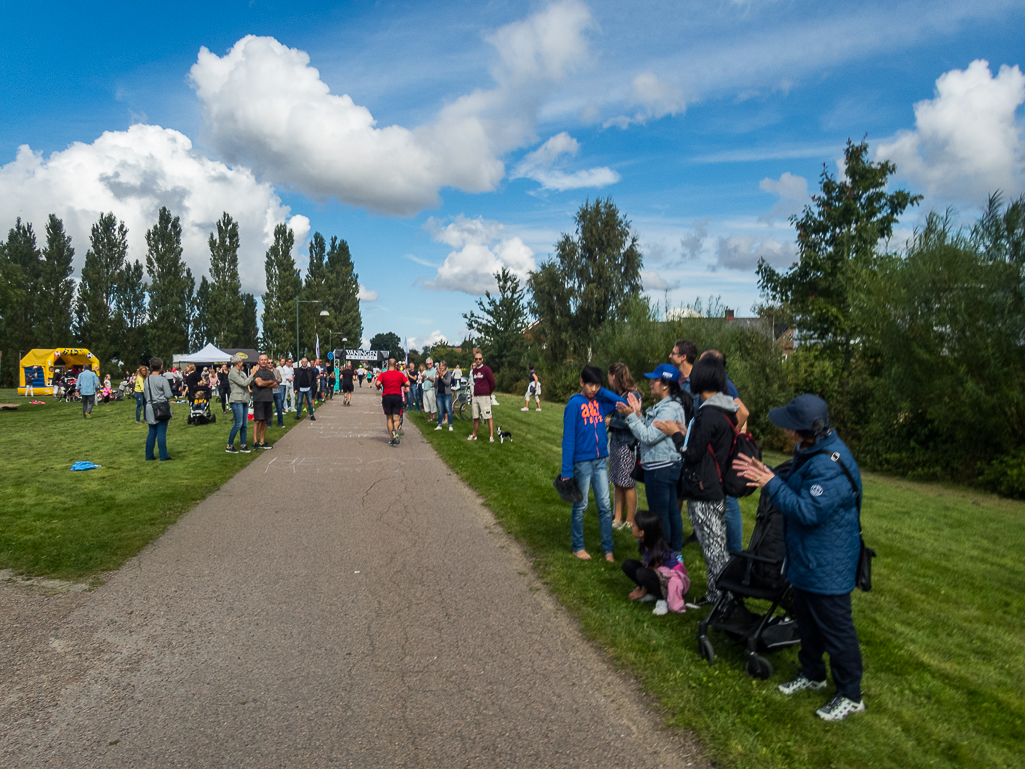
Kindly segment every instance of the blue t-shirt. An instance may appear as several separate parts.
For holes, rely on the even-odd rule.
[[[99,384],[98,376],[91,370],[83,370],[80,374],[77,380],[77,387],[81,395],[93,395],[95,394]]]

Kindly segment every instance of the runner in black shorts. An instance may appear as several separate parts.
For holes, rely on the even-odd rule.
[[[410,383],[403,371],[396,370],[396,363],[394,359],[388,359],[388,370],[381,374],[377,379],[382,391],[382,406],[386,417],[387,427],[391,435],[390,445],[395,446],[399,445],[399,428],[403,405],[402,389]]]
[[[351,399],[354,388],[353,381],[355,375],[350,363],[348,361],[340,373],[341,378],[340,387],[344,400],[344,406],[351,406]]]

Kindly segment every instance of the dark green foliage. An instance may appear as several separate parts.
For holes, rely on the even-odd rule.
[[[209,314],[211,286],[205,274],[201,279],[195,295],[195,309],[194,316],[190,331],[190,350],[197,351],[213,340],[211,330]]]
[[[359,284],[347,241],[332,237],[327,252],[325,268],[326,305],[331,314],[329,322],[330,327],[335,333],[335,338],[347,338],[349,348],[357,348],[362,337],[363,329],[359,299]]]
[[[324,337],[322,348],[326,349],[328,342],[327,330],[333,330],[334,318],[330,316],[323,317],[319,314],[324,308],[331,312],[326,303],[329,295],[325,262],[326,254],[326,241],[318,231],[312,236],[309,248],[309,262],[300,297],[307,303],[300,304],[300,339],[301,347],[300,356],[305,355],[311,359],[315,358],[316,341],[322,333]]]
[[[114,310],[118,287],[127,256],[127,228],[111,213],[103,215],[91,228],[90,247],[86,254],[77,296],[75,326],[75,334],[80,345],[89,349],[104,367],[109,363],[115,351],[117,331]]]
[[[42,252],[37,298],[37,318],[35,326],[37,344],[41,347],[55,347],[67,345],[72,341],[71,329],[74,294],[74,283],[72,279],[74,251],[70,236],[65,233],[62,221],[51,213],[46,224],[46,242]]]
[[[210,250],[210,283],[206,314],[206,336],[208,340],[223,348],[253,347],[250,331],[247,327],[238,267],[238,251],[240,246],[238,224],[225,212],[218,222],[216,237],[212,232],[208,242]]]
[[[119,276],[115,295],[117,335],[115,346],[123,369],[134,371],[136,367],[147,362],[149,358],[147,340],[148,335],[146,293],[147,286],[145,282],[143,265],[137,260],[133,262],[126,262]]]
[[[388,351],[390,356],[399,360],[403,359],[404,355],[404,347],[400,337],[396,334],[392,332],[378,333],[370,340],[370,349],[380,351]]]
[[[294,234],[286,224],[280,224],[275,227],[273,241],[266,253],[265,266],[266,290],[263,296],[263,337],[268,353],[277,358],[290,351],[296,343],[296,309],[301,287],[301,278],[291,252],[294,246]]]
[[[490,291],[485,291],[485,297],[477,301],[478,314],[472,311],[463,315],[468,331],[475,335],[475,340],[482,350],[486,361],[495,374],[501,388],[509,389],[520,379],[525,379],[523,356],[527,346],[524,332],[527,327],[527,312],[524,288],[515,274],[504,267],[495,275],[499,293],[493,297]]]
[[[190,330],[195,310],[195,281],[190,270],[184,262],[181,242],[182,232],[179,217],[172,217],[167,207],[161,207],[157,222],[146,234],[147,247],[146,268],[150,277],[149,294],[149,343],[154,355],[161,357],[168,366],[174,353],[188,353],[190,345]]]
[[[591,361],[593,340],[606,324],[622,319],[631,299],[641,293],[640,272],[643,262],[636,238],[630,231],[630,222],[621,216],[612,199],[585,202],[576,213],[576,236],[564,234],[557,245],[554,259],[544,263],[527,281],[530,291],[529,310],[538,321],[530,333],[543,348],[549,361],[561,361],[572,355],[586,361]]]
[[[260,334],[257,315],[257,303],[255,297],[249,293],[242,294],[242,311],[241,334],[238,346],[253,349],[258,349],[258,341]]]

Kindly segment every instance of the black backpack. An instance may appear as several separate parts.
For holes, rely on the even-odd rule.
[[[742,477],[734,467],[734,461],[739,454],[743,454],[750,458],[761,460],[762,451],[759,445],[750,432],[738,432],[728,418],[724,416],[733,431],[733,441],[725,468],[722,468],[721,475],[724,489],[727,496],[737,498],[749,496],[755,490],[755,486],[749,486],[747,478]]]
[[[783,566],[786,556],[786,547],[782,512],[772,504],[769,494],[763,492],[760,498],[754,528],[746,552],[759,557],[756,559],[732,558],[718,579],[736,582],[766,590],[777,591],[786,585],[786,579],[783,574]],[[786,476],[791,469],[791,460],[787,460],[773,470],[777,475]]]

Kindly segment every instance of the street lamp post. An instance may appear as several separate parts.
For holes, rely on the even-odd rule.
[[[322,317],[328,317],[330,314],[324,305],[324,302],[319,300],[303,300],[296,298],[296,336],[297,340],[296,351],[296,355],[297,359],[302,357],[299,348],[299,305],[302,303],[316,303],[321,305],[321,310],[319,314]]]

